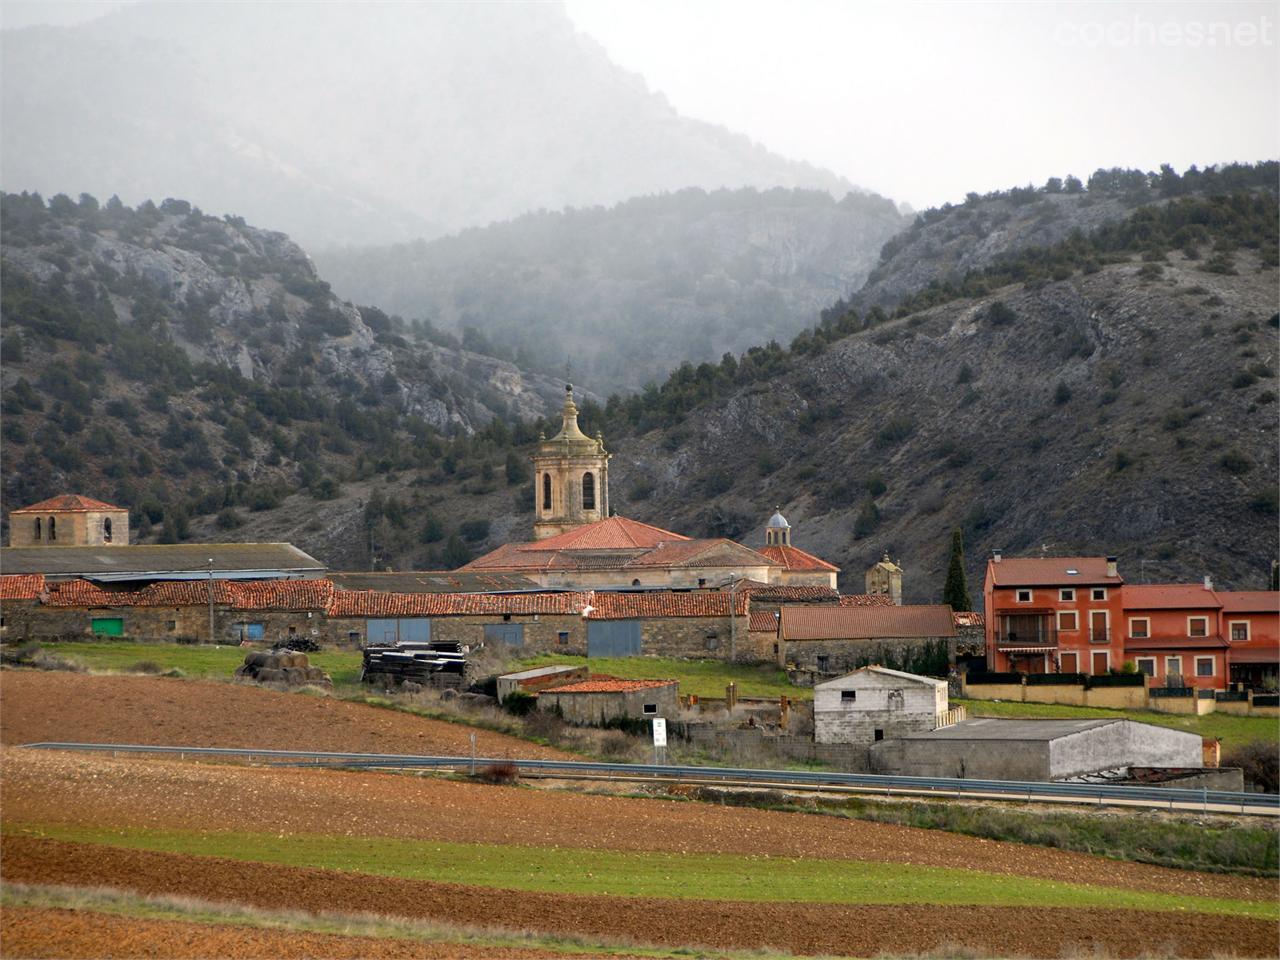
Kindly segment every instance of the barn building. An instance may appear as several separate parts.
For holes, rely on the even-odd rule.
[[[869,744],[918,732],[930,731],[953,721],[958,714],[949,711],[947,681],[874,666],[870,666],[816,685],[814,689],[814,741],[820,744]]]
[[[542,690],[537,695],[538,710],[557,712],[568,722],[577,725],[602,726],[617,720],[639,720],[676,717],[679,709],[679,685],[677,680],[642,680],[600,676]]]

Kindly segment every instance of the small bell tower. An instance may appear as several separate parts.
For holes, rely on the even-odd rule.
[[[775,508],[775,512],[767,521],[765,533],[766,546],[791,546],[791,528],[785,517],[780,513],[780,506]]]
[[[582,433],[577,421],[578,411],[574,401],[572,384],[567,384],[560,432],[550,439],[541,438],[536,451],[532,456],[535,491],[534,540],[545,539],[609,517],[608,462],[611,457],[604,448],[602,435],[598,434],[594,439]]]

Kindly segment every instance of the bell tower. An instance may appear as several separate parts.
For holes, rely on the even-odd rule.
[[[765,533],[766,537],[766,546],[791,546],[791,529],[789,524],[777,507],[773,516],[767,522]]]
[[[537,450],[532,456],[535,491],[534,540],[541,540],[608,517],[608,462],[611,456],[605,451],[601,434],[592,439],[581,432],[577,421],[578,411],[573,398],[573,387],[568,383],[562,413],[562,429],[551,439],[540,438]]]

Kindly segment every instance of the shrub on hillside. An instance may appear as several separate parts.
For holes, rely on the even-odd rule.
[[[1274,743],[1265,741],[1256,741],[1229,749],[1221,758],[1221,767],[1237,767],[1242,770],[1246,784],[1253,784],[1268,793],[1280,793],[1280,753]]]

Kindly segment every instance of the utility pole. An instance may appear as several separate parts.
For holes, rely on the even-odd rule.
[[[208,609],[209,631],[209,642],[214,644],[215,640],[214,613],[214,595],[213,574],[214,558],[208,558]]]

